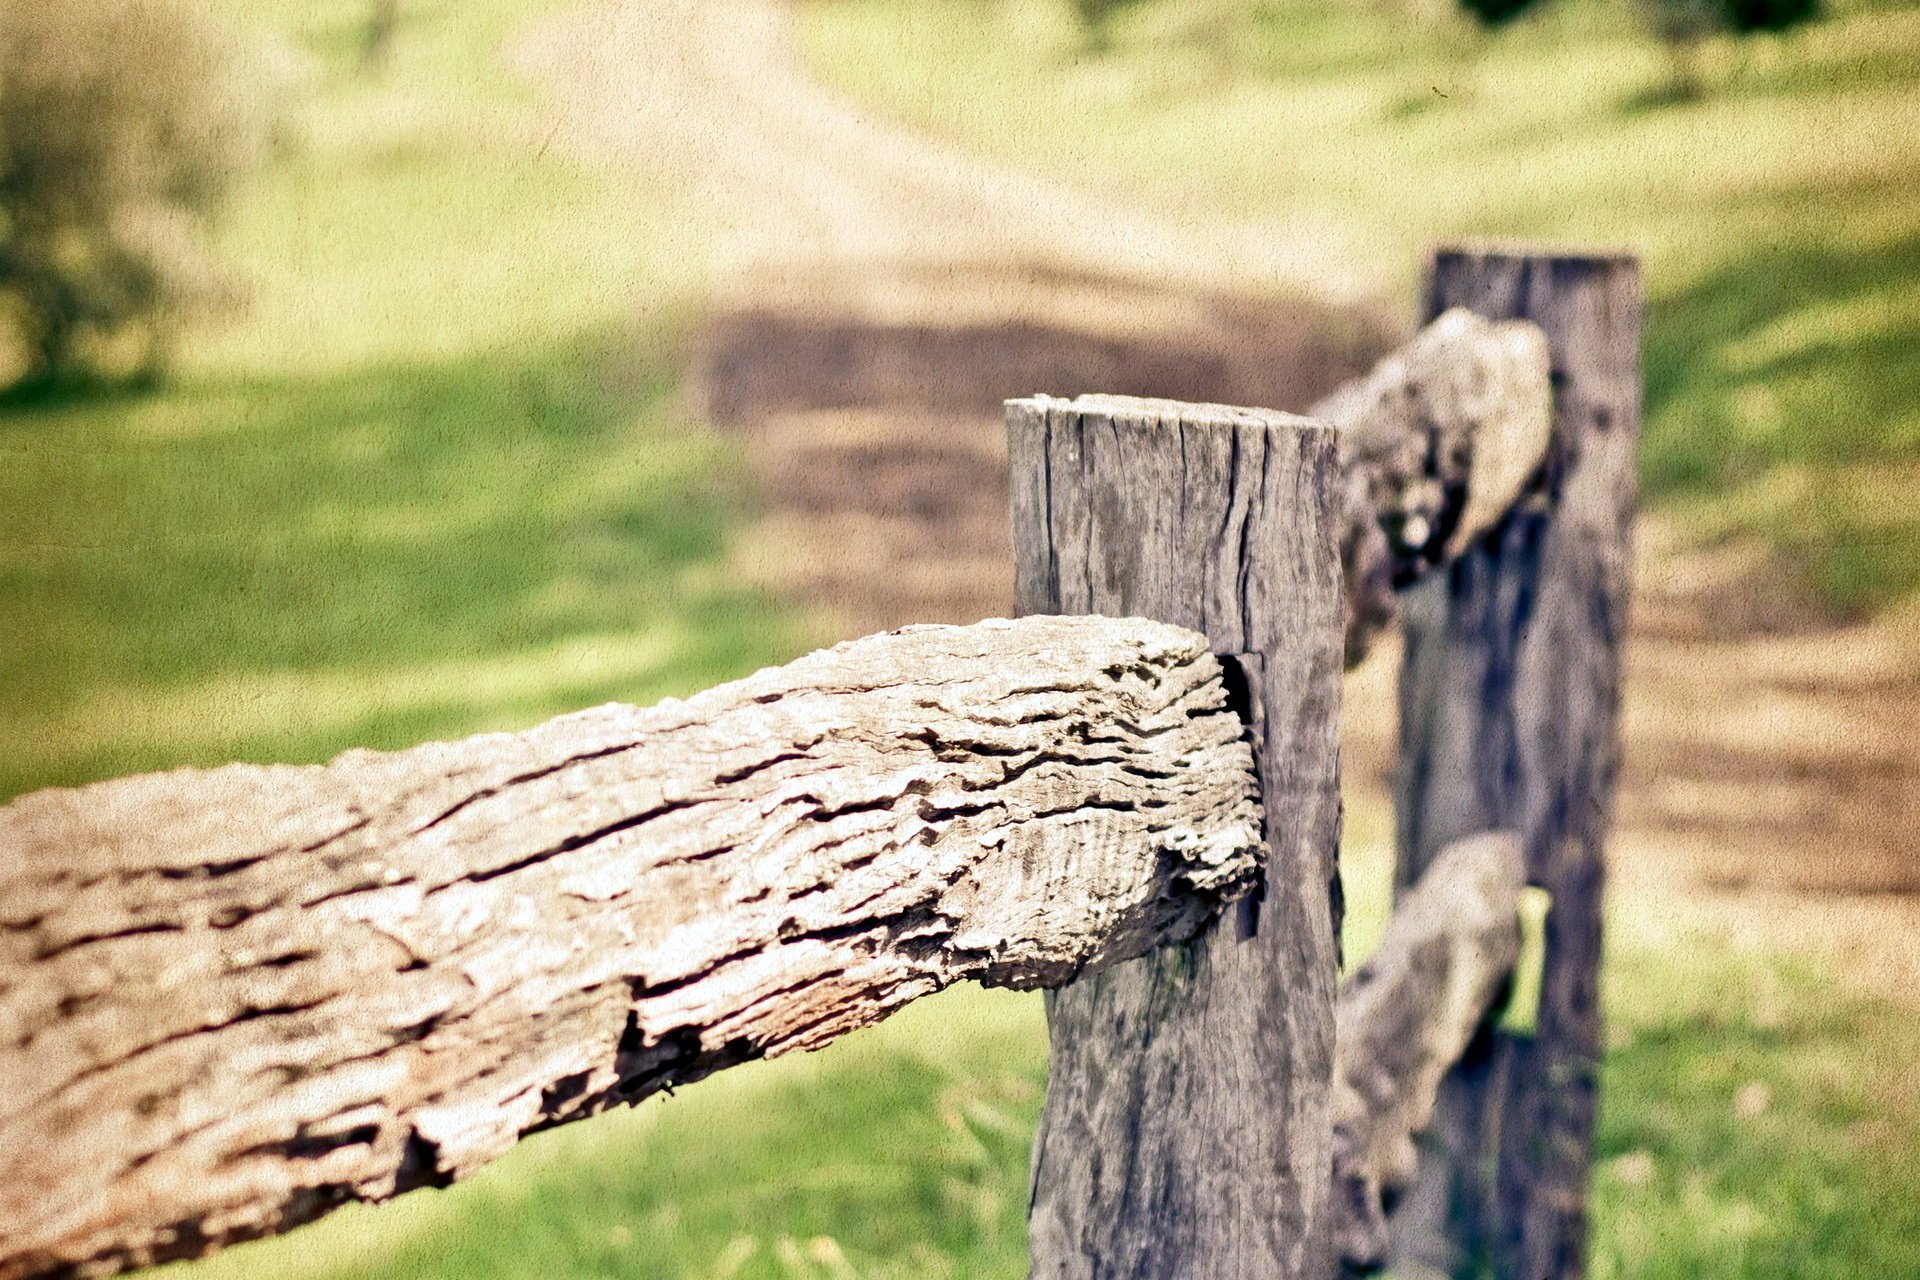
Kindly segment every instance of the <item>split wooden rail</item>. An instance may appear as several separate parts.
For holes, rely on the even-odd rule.
[[[1611,785],[1637,406],[1637,273],[1629,260],[1459,251],[1436,259],[1428,327],[1399,353],[1301,418],[1258,410],[1105,397],[1008,403],[1018,608],[1025,618],[870,636],[680,702],[585,711],[530,730],[304,767],[228,765],[35,793],[0,810],[0,1280],[108,1274],[287,1229],[344,1204],[459,1180],[528,1135],[761,1056],[816,1047],[958,980],[1050,989],[1050,1083],[1035,1143],[1030,1231],[1035,1276],[1313,1280],[1381,1265],[1539,1280],[1580,1274],[1596,1068],[1600,846]],[[1401,902],[1378,954],[1338,991],[1339,678],[1404,607]],[[1531,1039],[1491,1031],[1520,944],[1515,904],[1524,880],[1550,889],[1542,1011]]]

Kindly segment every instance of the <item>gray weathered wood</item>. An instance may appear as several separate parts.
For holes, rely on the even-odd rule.
[[[1551,892],[1541,1007],[1536,1037],[1491,1036],[1444,1087],[1436,1133],[1395,1245],[1395,1269],[1491,1267],[1502,1280],[1568,1280],[1584,1272],[1587,1188],[1602,1041],[1598,988],[1601,941],[1602,850],[1618,763],[1617,725],[1640,413],[1640,276],[1632,258],[1461,250],[1437,255],[1428,288],[1428,315],[1463,305],[1491,318],[1526,318],[1547,334],[1556,393],[1553,443],[1541,483],[1501,525],[1407,597],[1399,791],[1400,884],[1411,884],[1440,849],[1461,836],[1493,828],[1520,832],[1530,880]]]
[[[1509,833],[1488,833],[1449,844],[1398,903],[1376,952],[1344,982],[1337,1002],[1333,1113],[1334,1208],[1336,1241],[1343,1266],[1356,1272],[1377,1269],[1386,1263],[1388,1246],[1386,1208],[1413,1178],[1417,1161],[1416,1142],[1430,1127],[1441,1081],[1482,1027],[1511,978],[1521,942],[1517,907],[1525,873],[1519,840]]]
[[[1344,479],[1342,552],[1348,591],[1347,662],[1351,666],[1363,659],[1373,641],[1397,616],[1396,593],[1454,555],[1497,522],[1536,475],[1547,453],[1552,421],[1548,349],[1539,327],[1522,320],[1492,322],[1461,307],[1443,313],[1366,375],[1341,387],[1309,410],[1312,416],[1339,428]]]
[[[108,1272],[286,1228],[348,1200],[371,1200],[465,1176],[525,1135],[761,1055],[814,1047],[961,978],[1018,986],[1047,985],[1193,930],[1257,879],[1262,819],[1245,728],[1200,635],[1141,620],[1034,619],[872,636],[649,711],[610,705],[534,728],[388,754],[353,752],[324,767],[225,766],[31,794],[0,810],[0,1277]]]
[[[1338,453],[1332,430],[1280,413],[1109,397],[1009,402],[1017,604],[1023,611],[1140,614],[1198,629],[1243,672],[1264,794],[1269,858],[1262,900],[1249,900],[1196,939],[1078,981],[1050,997],[1050,1080],[1034,1149],[1030,1236],[1036,1278],[1323,1280],[1331,1265],[1329,1096],[1336,964],[1337,720],[1344,620],[1339,557]]]

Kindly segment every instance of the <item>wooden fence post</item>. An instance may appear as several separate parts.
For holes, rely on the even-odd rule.
[[[1330,1273],[1330,1077],[1337,954],[1338,714],[1344,628],[1336,438],[1331,430],[1286,414],[1114,397],[1008,403],[1017,603],[1021,611],[1145,616],[1197,629],[1243,673],[1264,796],[1268,858],[1264,898],[1244,899],[1198,937],[1077,981],[1050,997],[1050,1082],[1035,1143],[1030,1229],[1035,1278],[1322,1280]]]
[[[1424,305],[1428,318],[1462,305],[1492,319],[1523,318],[1540,325],[1549,342],[1555,391],[1554,437],[1540,484],[1499,527],[1408,595],[1401,697],[1398,884],[1404,889],[1448,843],[1482,830],[1514,829],[1522,836],[1529,880],[1552,894],[1538,1028],[1532,1038],[1485,1034],[1448,1082],[1420,1176],[1395,1224],[1395,1271],[1491,1272],[1502,1280],[1572,1280],[1585,1272],[1587,1194],[1602,1042],[1597,980],[1601,956],[1602,854],[1618,758],[1617,723],[1640,411],[1641,281],[1634,258],[1450,249],[1435,255]]]

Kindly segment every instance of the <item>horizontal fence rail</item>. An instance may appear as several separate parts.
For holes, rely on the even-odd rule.
[[[1255,881],[1262,819],[1249,744],[1220,665],[1195,633],[1139,620],[1036,618],[963,627],[921,627],[855,641],[677,703],[583,711],[532,730],[386,754],[353,752],[326,766],[186,770],[31,795],[0,811],[0,1277],[102,1273],[284,1229],[346,1203],[462,1178],[527,1134],[767,1054],[815,1047],[960,979],[1043,987],[1188,934]]]
[[[1549,348],[1543,331],[1525,320],[1491,321],[1462,307],[1443,313],[1366,375],[1346,383],[1312,407],[1310,416],[1338,429],[1342,474],[1342,558],[1348,598],[1347,664],[1355,666],[1398,615],[1397,593],[1458,554],[1501,519],[1538,475],[1550,445],[1553,416]]]
[[[1334,1218],[1340,1262],[1352,1272],[1371,1272],[1387,1263],[1391,1241],[1386,1206],[1400,1198],[1417,1174],[1417,1140],[1432,1124],[1442,1079],[1460,1058],[1506,991],[1520,952],[1519,901],[1525,877],[1521,844],[1512,833],[1489,833],[1459,841],[1445,849],[1398,903],[1376,952],[1344,982],[1337,1002],[1333,1113]]]

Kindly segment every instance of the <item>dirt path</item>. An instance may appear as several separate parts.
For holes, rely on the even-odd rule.
[[[1009,609],[1004,456],[996,405],[1007,394],[1101,390],[1298,408],[1363,366],[1393,335],[1337,229],[1177,225],[1111,201],[997,167],[864,115],[806,78],[787,9],[771,0],[631,0],[571,10],[523,32],[510,58],[545,84],[553,108],[551,141],[592,162],[663,170],[707,199],[718,227],[713,317],[700,359],[707,414],[742,435],[768,511],[743,540],[742,569],[836,610],[849,634],[911,621],[975,619]],[[1744,547],[1701,554],[1653,518],[1643,525],[1626,710],[1627,760],[1614,853],[1616,889],[1633,896],[1635,929],[1714,928],[1732,943],[1812,950],[1870,991],[1920,1006],[1920,611],[1845,630],[1777,604],[1764,556]],[[1392,756],[1392,654],[1380,655],[1350,681],[1348,771],[1354,804],[1382,805]]]
[[[818,87],[805,73],[789,8],[775,0],[623,0],[566,11],[524,33],[510,53],[516,64],[539,73],[552,91],[561,138],[596,156],[618,155],[667,169],[710,196],[731,240],[723,257],[732,272],[744,264],[801,269],[796,282],[806,293],[820,288],[822,263],[847,269],[841,284],[867,310],[893,317],[924,314],[930,302],[914,274],[902,282],[875,266],[901,260],[954,264],[952,284],[967,285],[965,265],[993,263],[1085,268],[1113,277],[1150,280],[1185,291],[1287,289],[1350,302],[1371,283],[1337,228],[1229,224],[1177,225],[1122,204],[993,165],[871,117]],[[959,305],[1025,313],[1073,301],[1040,293],[1009,297],[990,284]],[[766,270],[754,274],[755,293],[770,287]]]
[[[1304,404],[1356,372],[1386,343],[1387,324],[1355,304],[1364,282],[1334,231],[1172,223],[1111,201],[995,166],[869,117],[821,89],[804,74],[789,9],[775,0],[624,0],[566,10],[519,33],[507,55],[545,88],[553,111],[545,142],[595,165],[629,165],[665,175],[706,202],[717,230],[711,248],[713,314],[701,355],[705,415],[750,439],[749,459],[772,510],[745,539],[745,566],[777,586],[839,610],[851,632],[909,620],[968,620],[1009,610],[1000,401],[1010,394],[1104,390],[1266,404]]]

